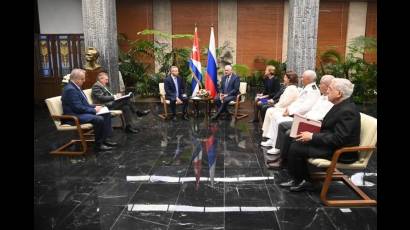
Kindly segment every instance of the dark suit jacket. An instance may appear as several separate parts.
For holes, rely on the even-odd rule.
[[[166,94],[166,98],[170,100],[176,100],[176,97],[180,97],[178,98],[182,99],[182,94],[185,94],[185,84],[181,77],[179,76],[177,76],[178,90],[179,94],[177,96],[176,94],[176,90],[174,82],[171,76],[167,76],[164,80],[164,86]]]
[[[264,88],[263,95],[269,95],[269,98],[272,98],[280,91],[281,87],[279,79],[275,76],[271,79],[270,79],[266,76],[267,77],[263,79]]]
[[[97,104],[104,104],[108,106],[112,105],[115,99],[113,95],[109,94],[111,93],[97,81],[97,82],[93,84],[92,89],[92,94],[93,102]]]
[[[63,114],[68,115],[73,115],[78,117],[81,123],[85,123],[89,121],[94,118],[96,113],[95,106],[89,104],[85,96],[80,89],[78,89],[74,83],[70,81],[64,88],[61,99],[63,108]],[[70,121],[65,123],[71,123]]]
[[[332,157],[334,150],[344,147],[358,146],[360,143],[360,133],[361,123],[360,114],[356,108],[355,104],[348,99],[346,99],[338,104],[334,105],[326,115],[323,120],[320,132],[314,134],[311,141],[312,147],[309,151],[314,155],[326,154],[328,157]],[[341,162],[350,163],[356,161],[358,157],[357,151],[352,153],[343,153],[339,161]]]
[[[228,87],[226,92],[224,91],[225,87],[225,81],[226,83],[227,76],[223,76],[221,80],[221,87],[220,92],[222,92],[224,94],[228,94],[228,96],[235,96],[235,98],[238,94],[239,93],[240,81],[239,77],[238,77],[234,74],[232,74],[231,78],[228,84]]]

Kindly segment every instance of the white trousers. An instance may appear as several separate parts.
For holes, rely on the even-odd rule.
[[[288,116],[283,116],[283,112],[286,110],[282,108],[276,108],[272,107],[267,110],[262,128],[263,132],[262,136],[271,139],[273,143],[273,147],[274,145],[275,147],[278,133],[278,128],[280,123],[288,121],[293,121],[293,118]]]

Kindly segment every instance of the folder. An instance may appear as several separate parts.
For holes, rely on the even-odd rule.
[[[305,131],[309,132],[316,133],[320,132],[321,124],[321,122],[319,121],[308,119],[298,114],[294,114],[294,118],[291,129],[290,136],[291,137],[296,138],[296,136]]]

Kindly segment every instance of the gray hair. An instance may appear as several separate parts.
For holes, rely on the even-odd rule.
[[[229,65],[225,65],[224,69],[227,67],[229,67],[230,70],[232,70],[232,66],[228,64]]]
[[[323,75],[320,80],[320,83],[322,83],[328,86],[330,85],[332,81],[335,77],[332,75]]]
[[[85,70],[76,68],[72,70],[70,76],[70,80],[74,80],[79,78],[81,76],[85,74]]]
[[[348,98],[352,95],[354,88],[354,84],[351,83],[348,79],[342,78],[334,78],[332,81],[333,88],[341,92],[342,94],[342,100],[344,100]]]
[[[317,76],[315,71],[311,70],[308,70],[304,71],[304,72],[302,76],[305,75],[309,76],[309,78],[311,81],[312,82],[316,80]]]

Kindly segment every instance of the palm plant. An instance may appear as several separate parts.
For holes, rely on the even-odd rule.
[[[186,79],[190,74],[189,67],[187,63],[190,55],[190,50],[186,48],[170,48],[169,44],[142,39],[132,40],[128,40],[124,34],[119,34],[118,39],[119,43],[125,44],[130,48],[125,52],[119,50],[119,68],[123,75],[125,84],[135,86],[136,93],[145,96],[155,96],[158,92],[158,83],[162,81],[165,76],[169,74],[170,67],[173,65],[180,67],[180,75]],[[167,38],[192,38],[194,35],[186,34],[182,34],[172,35],[155,30],[149,30],[147,29],[137,33],[139,35],[155,35]],[[159,73],[154,73],[150,64],[140,61],[148,58],[156,60],[159,64]]]
[[[371,104],[376,102],[377,98],[377,64],[365,62],[363,55],[367,52],[374,52],[376,49],[376,39],[362,36],[360,36],[353,39],[348,47],[349,51],[344,59],[336,50],[331,49],[319,54],[319,71],[320,75],[330,74],[336,77],[344,78],[348,79],[356,85],[352,96],[355,102],[361,104]]]

